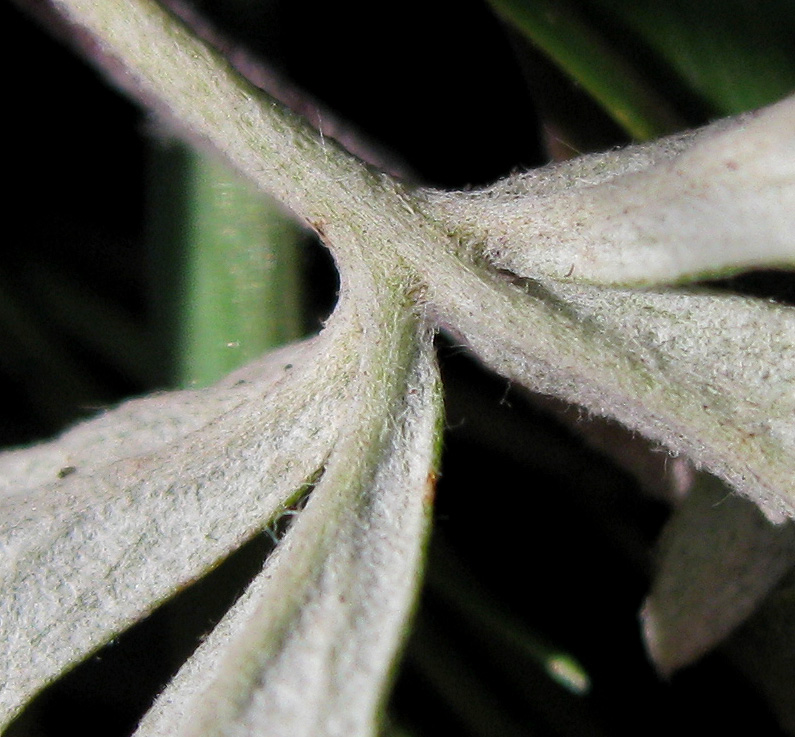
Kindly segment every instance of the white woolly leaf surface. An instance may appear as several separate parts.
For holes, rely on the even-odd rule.
[[[396,372],[396,381],[385,389],[393,395],[387,424],[371,424],[366,415],[331,455],[324,476],[259,577],[167,689],[140,727],[137,737],[235,735],[362,737],[375,733],[381,701],[393,659],[402,639],[417,584],[432,495],[435,436],[439,420],[438,382],[430,339],[423,337],[407,373]]]
[[[358,264],[369,263],[377,281],[391,284],[422,303],[441,325],[466,340],[489,365],[534,389],[579,403],[598,414],[611,416],[713,471],[763,506],[771,516],[795,512],[791,474],[793,455],[793,310],[747,300],[693,295],[669,289],[655,294],[555,284],[549,277],[567,277],[569,282],[666,282],[755,266],[792,263],[795,96],[764,109],[687,134],[510,179],[483,193],[434,193],[412,189],[366,167],[235,74],[215,53],[148,0],[131,0],[123,6],[86,0],[57,0],[75,20],[100,39],[105,54],[124,61],[125,81],[148,101],[157,100],[195,136],[214,144],[230,161],[322,233],[339,264],[343,284]],[[545,283],[525,294],[499,275]],[[372,325],[362,342],[374,341],[383,328]],[[376,293],[370,284],[352,298],[369,298]]]
[[[601,415],[612,417],[715,473],[761,506],[773,520],[795,515],[795,485],[792,470],[795,465],[795,309],[766,302],[699,291],[643,291],[552,282],[484,289],[474,279],[464,296],[438,295],[441,315],[489,366],[537,391],[562,397]]]
[[[545,276],[605,284],[656,284],[733,272],[752,267],[795,266],[795,158],[795,97],[777,104],[688,134],[623,150],[594,155],[508,179],[483,192],[428,195],[451,229],[461,232],[491,263],[520,277],[539,278]]]
[[[260,529],[321,469],[340,430],[333,418],[342,417],[351,405],[338,376],[331,382],[323,356],[332,334],[273,353],[236,373],[212,389],[171,393],[132,401],[76,427],[50,443],[0,454],[3,494],[0,501],[0,701],[4,721],[12,717],[28,697],[64,670],[145,614],[181,586],[194,579]]]

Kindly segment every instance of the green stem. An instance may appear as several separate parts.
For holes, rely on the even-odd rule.
[[[150,243],[152,247],[154,320],[162,353],[168,362],[166,382],[173,386],[206,385],[268,349],[297,339],[302,333],[300,289],[300,230],[270,198],[264,196],[222,163],[179,143],[154,151],[151,182]]]

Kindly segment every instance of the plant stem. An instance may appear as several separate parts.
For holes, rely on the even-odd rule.
[[[295,340],[301,335],[300,266],[300,230],[270,198],[265,197],[221,162],[181,144],[154,150],[151,182],[150,239],[152,249],[154,322],[159,344],[169,366],[166,379],[170,386],[206,385],[270,348]]]

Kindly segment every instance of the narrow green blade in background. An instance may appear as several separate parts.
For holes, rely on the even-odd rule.
[[[687,2],[678,0],[662,3],[649,0],[627,3],[620,0],[489,0],[496,11],[604,107],[608,114],[637,140],[648,139],[703,121],[688,119],[694,107],[702,118],[718,118],[773,103],[795,88],[795,56],[791,40],[795,37],[795,4],[781,0],[754,3],[743,0],[729,0],[720,4]]]
[[[725,0],[720,3],[696,3],[686,0],[668,0],[662,3],[654,0],[639,0],[629,3],[618,0],[582,0],[584,6],[633,38],[634,43],[646,46],[694,93],[707,104],[715,117],[732,115],[769,104],[786,96],[795,86],[795,4],[787,0],[765,0],[761,2],[746,0]]]
[[[629,61],[602,36],[599,30],[584,18],[573,3],[548,0],[489,0],[496,12],[545,53],[573,79],[591,94],[621,126],[637,139],[648,139],[672,132],[684,126],[677,113]]]
[[[214,381],[232,369],[272,348],[300,337],[302,330],[299,270],[301,230],[282,208],[219,162],[178,143],[155,151],[152,172],[150,236],[153,270],[153,303],[158,344],[163,354],[165,381],[172,386],[204,386]]]

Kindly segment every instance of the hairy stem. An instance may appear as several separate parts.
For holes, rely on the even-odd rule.
[[[272,194],[298,216],[323,232],[323,223],[355,214],[358,204],[397,187],[395,181],[375,172],[331,140],[320,136],[308,123],[240,76],[217,51],[191,33],[182,22],[151,0],[109,0],[100,4],[89,0],[55,0],[71,21],[94,37],[100,49],[95,58],[115,80],[151,108],[169,117],[192,141],[211,145],[259,186]]]

